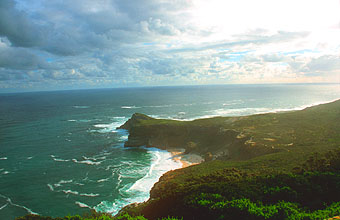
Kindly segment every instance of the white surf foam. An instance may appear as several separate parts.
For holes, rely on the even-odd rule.
[[[107,124],[97,124],[93,126],[96,128],[102,128],[98,130],[90,130],[93,132],[105,133],[116,132],[124,132],[121,128],[121,130],[116,129],[119,127],[124,124],[127,120],[127,118],[123,117],[115,118],[115,121]]]
[[[47,184],[47,185],[50,190],[50,191],[54,191],[54,189],[52,185],[51,184]]]
[[[7,200],[8,203],[6,204],[9,204],[13,206],[15,206],[21,208],[25,210],[30,214],[36,215],[40,215],[38,213],[34,212],[30,209],[22,205],[17,204],[13,202],[12,201],[9,197],[5,196],[0,194],[0,198],[1,197]]]
[[[59,187],[63,185],[61,184],[65,184],[72,183],[73,182],[72,178],[71,180],[61,180],[57,183],[53,184],[54,186],[55,187]]]
[[[142,107],[132,106],[121,106],[122,109],[137,109]]]
[[[109,180],[111,178],[104,178],[106,179],[101,179],[97,180],[98,183],[103,182],[105,182]]]
[[[210,111],[207,112],[213,112],[213,115],[226,116],[239,116],[246,115],[257,114],[262,113],[269,112],[273,109],[267,108],[239,108],[235,109],[218,109]]]
[[[77,159],[72,159],[73,162],[81,164],[96,165],[98,165],[102,163],[100,162],[96,162],[89,160],[78,161]]]
[[[73,108],[82,109],[90,108],[90,106],[73,106]]]
[[[6,207],[9,203],[6,203],[6,204],[0,207],[0,211],[1,210]]]
[[[68,194],[79,195],[79,192],[70,190],[62,190],[62,192],[65,192],[63,193]]]
[[[71,161],[69,159],[65,159],[57,158],[58,157],[54,155],[50,155],[53,160],[57,162],[66,162]]]
[[[139,191],[148,194],[155,182],[157,182],[160,177],[166,172],[175,169],[181,168],[182,164],[173,160],[171,155],[169,152],[157,149],[158,148],[150,148],[149,147],[148,152],[152,154],[152,163],[150,167],[149,172],[142,178],[132,185],[128,191]]]
[[[53,158],[54,161],[61,162],[67,162],[71,160],[66,160],[57,158]]]
[[[101,194],[87,193],[82,193],[78,195],[82,196],[91,197],[96,197],[100,195]]]
[[[84,208],[88,208],[92,209],[90,206],[84,203],[77,201],[74,203],[77,204],[79,207]]]
[[[103,201],[94,207],[97,211],[103,211],[115,214],[123,207],[131,203],[138,202],[143,202],[150,198],[150,194],[149,193],[152,187],[159,179],[163,174],[170,170],[177,169],[182,167],[181,163],[173,160],[172,156],[169,152],[161,150],[154,148],[145,148],[152,157],[152,161],[150,166],[145,175],[134,183],[132,184],[126,185],[119,190],[120,194],[123,197],[112,201]],[[133,175],[141,171],[134,171],[130,170],[132,171],[128,174],[124,172],[124,175],[121,175],[118,171],[118,186],[123,180],[121,179],[127,178],[131,175]]]

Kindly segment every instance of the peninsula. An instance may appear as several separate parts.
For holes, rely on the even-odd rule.
[[[340,100],[329,103],[311,107],[298,111],[271,113],[239,117],[219,117],[187,121],[181,121],[161,119],[155,119],[143,114],[136,113],[123,125],[118,129],[128,129],[129,135],[125,147],[137,147],[141,146],[154,147],[171,151],[175,149],[184,149],[183,155],[192,154],[202,157],[206,161],[197,165],[168,172],[161,177],[151,190],[149,200],[143,203],[126,206],[116,217],[110,217],[103,214],[94,213],[92,216],[75,218],[76,219],[237,219],[325,219],[340,215]],[[38,216],[24,216],[17,220],[32,219],[52,219]],[[64,217],[60,219],[74,219]]]

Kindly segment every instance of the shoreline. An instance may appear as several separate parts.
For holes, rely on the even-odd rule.
[[[185,149],[181,148],[177,148],[179,149],[167,149],[168,152],[172,155],[171,159],[182,164],[181,168],[177,168],[180,169],[185,168],[191,166],[199,164],[204,161],[202,157],[200,155],[191,153],[185,154]]]

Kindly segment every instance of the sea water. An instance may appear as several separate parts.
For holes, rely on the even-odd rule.
[[[10,219],[30,213],[36,213],[55,217],[71,214],[80,214],[93,209],[115,214],[125,205],[135,202],[143,202],[149,198],[149,191],[162,174],[170,170],[180,168],[181,164],[172,160],[170,153],[158,149],[136,148],[125,148],[124,143],[128,137],[128,131],[115,129],[131,117],[134,112],[144,113],[157,118],[166,118],[185,120],[217,116],[234,116],[302,109],[306,107],[335,100],[340,98],[340,84],[301,85],[238,85],[136,88],[43,92],[12,94],[0,94],[0,219]]]

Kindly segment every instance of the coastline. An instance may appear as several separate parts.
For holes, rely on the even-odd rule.
[[[167,149],[168,152],[172,155],[171,159],[182,164],[181,168],[177,168],[180,169],[185,168],[191,166],[199,164],[205,160],[200,156],[201,155],[190,153],[184,153],[186,149],[180,148],[176,149]]]

